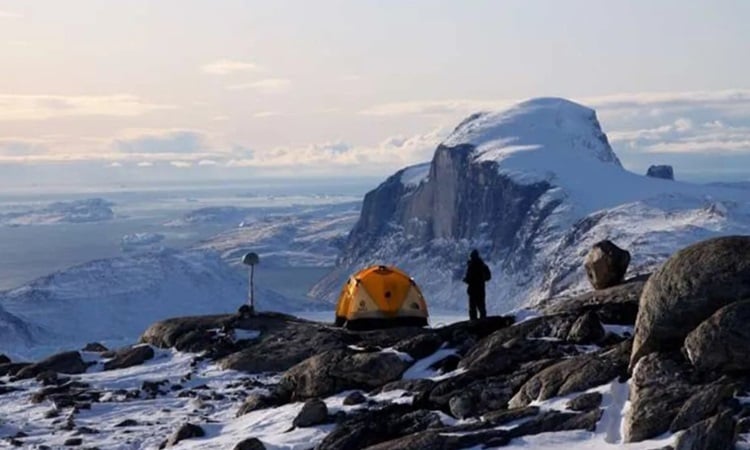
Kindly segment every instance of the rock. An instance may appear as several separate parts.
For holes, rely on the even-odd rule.
[[[570,413],[554,411],[548,411],[517,426],[509,431],[510,438],[514,438],[531,435],[553,432],[573,430],[581,430],[594,431],[602,413],[602,409],[595,409],[584,413]],[[493,442],[489,441],[486,446],[491,446]]]
[[[463,394],[465,395],[457,395],[450,398],[449,403],[450,411],[454,418],[463,419],[475,415],[476,407],[470,395]]]
[[[11,359],[4,354],[0,354],[0,365],[4,364],[11,363]]]
[[[17,374],[21,370],[27,367],[32,365],[32,363],[24,362],[12,362],[8,363],[0,364],[0,376],[4,376],[9,375],[13,376]]]
[[[732,236],[710,239],[693,245],[679,251],[671,257],[650,277],[645,286],[640,301],[630,365],[631,370],[640,358],[654,351],[667,351],[681,348],[686,336],[701,323],[719,309],[733,302],[750,298],[750,249],[750,236]]]
[[[317,397],[326,397],[345,390],[356,389],[364,389],[368,390],[381,387],[387,383],[399,379],[403,373],[411,364],[394,353],[382,352],[359,353],[346,349],[327,351],[316,355],[294,366],[283,375],[280,385],[280,391],[289,396],[291,400],[305,399]]]
[[[265,446],[259,439],[255,438],[248,438],[236,444],[233,450],[266,450]]]
[[[43,372],[51,371],[68,374],[79,374],[85,372],[88,366],[82,359],[80,353],[76,351],[70,351],[53,355],[41,361],[23,368],[16,373],[16,377],[20,379],[32,378]]]
[[[652,165],[647,168],[646,176],[656,178],[668,180],[674,180],[674,173],[672,165]]]
[[[438,333],[425,333],[401,342],[396,345],[394,349],[400,352],[406,353],[416,360],[424,358],[432,354],[442,346],[444,342],[443,338]]]
[[[633,325],[637,316],[639,300],[646,281],[650,275],[643,275],[626,280],[621,284],[605,289],[592,291],[572,297],[546,299],[533,307],[545,315],[566,313],[578,316],[588,311],[596,312],[601,321],[608,324]]]
[[[605,330],[596,313],[592,311],[587,311],[574,322],[567,336],[567,340],[579,344],[594,344],[599,342],[605,337]]]
[[[348,406],[352,405],[356,405],[364,403],[367,401],[366,397],[359,391],[354,391],[346,396],[343,401],[343,404]]]
[[[328,410],[326,404],[322,400],[315,398],[317,399],[311,399],[305,402],[301,410],[293,421],[293,426],[298,427],[308,427],[321,424],[326,422],[328,418]]]
[[[706,371],[719,370],[723,372],[742,371],[750,371],[750,330],[747,325],[750,321],[750,300],[730,304],[720,309],[688,334],[684,342],[684,347],[689,360],[696,368]]]
[[[109,351],[109,349],[103,345],[97,342],[92,342],[94,343],[88,343],[82,350],[82,351],[89,352],[101,353]]]
[[[735,439],[735,423],[731,411],[725,411],[717,415],[695,424],[678,436],[675,446],[675,450],[730,450],[734,449]]]
[[[597,408],[599,408],[602,402],[602,394],[598,392],[591,393],[583,394],[571,400],[567,403],[566,408],[575,411],[588,411]]]
[[[548,367],[537,374],[524,384],[509,402],[509,407],[518,407],[525,406],[536,400],[543,400],[585,390],[603,384],[626,374],[631,341],[626,341],[610,349],[594,353],[584,354],[563,360]]]
[[[459,364],[459,368],[475,371],[490,375],[494,374],[511,372],[517,368],[519,363],[543,359],[553,359],[577,353],[574,347],[564,343],[529,338],[552,338],[562,340],[566,339],[575,320],[575,316],[564,314],[560,315],[537,317],[507,328],[496,331],[473,346]]]
[[[631,406],[624,418],[623,431],[625,442],[636,442],[655,437],[667,432],[670,426],[687,400],[703,387],[690,384],[689,376],[690,365],[678,354],[665,354],[653,353],[642,358],[633,370],[633,375],[630,381],[630,396]]]
[[[142,364],[146,361],[152,359],[155,355],[153,348],[149,345],[135,345],[137,346],[130,347],[117,351],[114,358],[104,363],[104,370],[113,370],[122,369]]]
[[[120,428],[123,427],[129,427],[138,426],[139,424],[136,420],[132,419],[126,419],[113,426]]]
[[[174,446],[182,440],[205,436],[204,430],[199,426],[189,423],[185,423],[168,439],[166,443],[166,447],[170,447]]]
[[[66,440],[65,440],[63,445],[68,446],[78,446],[82,445],[84,439],[80,438],[70,438]]]
[[[414,449],[445,450],[451,450],[461,448],[465,448],[460,445],[460,437],[454,436],[447,436],[434,431],[426,431],[409,435],[374,445],[366,447],[365,450],[391,450]]]
[[[275,393],[264,393],[254,392],[248,396],[240,407],[236,415],[238,417],[239,417],[253,411],[277,406],[284,403],[284,399],[279,398]]]
[[[670,432],[674,432],[685,429],[693,425],[718,413],[728,405],[729,401],[733,399],[738,386],[734,383],[724,382],[720,381],[696,391],[681,407],[669,428]]]
[[[370,410],[348,417],[342,422],[338,424],[334,430],[328,434],[316,448],[316,450],[356,450],[430,429],[442,427],[443,425],[437,413],[424,410],[412,410],[412,406],[406,405],[390,404],[380,409]]]
[[[586,256],[584,263],[585,269],[589,280],[594,289],[605,289],[620,284],[624,279],[631,257],[629,252],[620,248],[609,240],[603,240],[595,244]]]

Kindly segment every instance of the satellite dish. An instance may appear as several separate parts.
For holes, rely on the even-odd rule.
[[[253,266],[259,263],[259,257],[257,253],[251,252],[249,253],[248,253],[243,256],[242,263],[246,265]]]

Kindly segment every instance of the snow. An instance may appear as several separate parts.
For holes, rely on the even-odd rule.
[[[0,350],[17,358],[37,358],[63,349],[80,348],[88,342],[98,341],[109,347],[121,346],[134,342],[146,328],[156,321],[176,316],[233,313],[245,302],[247,294],[246,274],[226,264],[217,254],[207,251],[192,250],[174,251],[127,256],[90,262],[42,278],[16,289],[0,293],[0,307],[23,322],[31,336],[23,342],[3,339],[0,343]],[[292,300],[256,285],[256,309],[288,312],[305,309],[314,305]],[[0,336],[5,337],[3,321],[0,316]]]
[[[403,169],[400,180],[403,185],[409,188],[416,187],[429,177],[430,163],[424,163],[422,164],[415,165]]]
[[[165,236],[160,233],[140,232],[142,233],[133,233],[124,235],[121,240],[121,246],[124,252],[130,251],[148,249],[154,249],[155,245],[164,240]]]
[[[110,220],[114,217],[112,207],[113,203],[101,198],[86,199],[52,203],[45,206],[2,213],[0,215],[0,225],[15,226],[49,225],[63,223],[75,223],[98,222]]]
[[[437,371],[429,367],[449,356],[458,354],[457,349],[442,348],[430,355],[417,361],[403,374],[402,379],[408,380],[415,379],[430,379],[437,380],[445,378]],[[456,375],[455,373],[450,375]]]

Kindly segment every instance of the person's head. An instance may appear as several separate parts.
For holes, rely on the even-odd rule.
[[[477,249],[475,249],[471,251],[470,255],[470,259],[475,260],[479,259],[480,257],[479,253]]]

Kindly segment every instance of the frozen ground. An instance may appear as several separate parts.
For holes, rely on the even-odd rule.
[[[76,437],[83,438],[83,446],[122,450],[155,449],[185,422],[201,425],[207,436],[181,441],[175,449],[230,449],[238,442],[249,437],[257,437],[271,450],[309,449],[317,444],[333,429],[333,424],[307,428],[293,428],[292,423],[303,403],[292,403],[276,408],[261,410],[236,418],[236,411],[248,394],[278,380],[275,375],[252,375],[222,370],[210,363],[194,361],[195,356],[170,350],[156,350],[156,357],[141,366],[107,372],[102,370],[102,361],[96,353],[85,353],[85,358],[95,363],[86,374],[72,376],[73,380],[90,385],[89,389],[101,393],[100,401],[72,416],[55,414],[55,405],[47,400],[40,403],[29,402],[30,393],[41,389],[39,382],[32,380],[12,382],[6,378],[2,382],[17,390],[4,394],[0,403],[0,438],[5,442],[13,436],[22,436],[18,440],[25,449],[41,444],[60,448],[66,440]],[[548,450],[577,449],[623,449],[642,450],[661,447],[672,442],[673,435],[634,444],[623,444],[620,428],[625,410],[628,386],[614,381],[590,390],[602,392],[604,413],[594,432],[576,431],[543,434],[516,439],[503,448],[531,448]],[[419,369],[451,349],[441,349],[435,354],[417,362],[404,374],[406,378],[423,377],[445,379],[460,372],[439,375]],[[341,410],[351,410],[365,407],[342,405],[348,391],[324,399],[331,415]],[[372,396],[365,393],[367,398],[381,402],[412,402],[412,398],[397,390]],[[535,403],[543,410],[564,411],[568,396]],[[143,388],[145,382],[159,382],[158,394],[151,396]],[[459,421],[439,413],[444,424],[468,423],[475,419]],[[502,426],[507,429],[518,425],[521,421]]]

